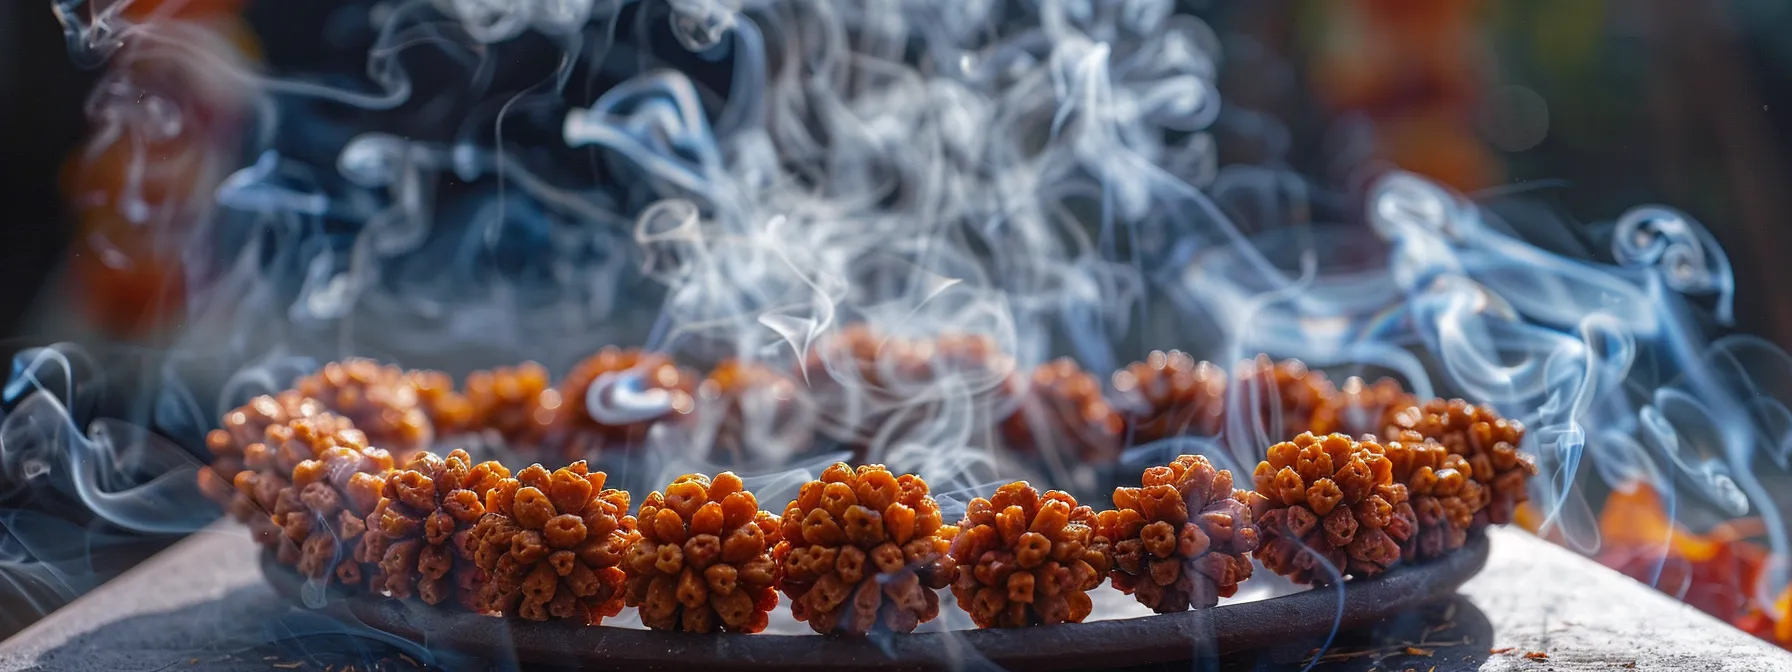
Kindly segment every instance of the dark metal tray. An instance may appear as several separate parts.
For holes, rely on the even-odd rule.
[[[1458,552],[1426,564],[1401,566],[1374,579],[1346,582],[1344,589],[1326,588],[1181,613],[1018,629],[931,632],[863,638],[798,635],[686,634],[615,627],[500,619],[372,595],[331,594],[325,613],[429,646],[503,660],[594,669],[645,670],[942,670],[985,662],[1016,670],[1055,670],[1123,667],[1185,661],[1198,657],[1257,650],[1339,630],[1357,629],[1448,597],[1484,567],[1490,550],[1487,537],[1477,534]],[[303,586],[297,574],[263,553],[262,569],[278,592],[297,598]]]

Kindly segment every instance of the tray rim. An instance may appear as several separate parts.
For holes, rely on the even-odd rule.
[[[1476,532],[1462,548],[1429,563],[1400,565],[1376,578],[1344,582],[1340,604],[1338,587],[1322,587],[1264,599],[1168,614],[1015,629],[981,629],[856,637],[721,633],[699,634],[500,618],[367,593],[330,589],[323,613],[423,645],[499,660],[578,666],[582,669],[679,670],[708,667],[718,670],[939,670],[960,668],[968,660],[984,660],[1009,669],[1058,670],[1151,665],[1267,648],[1296,638],[1323,636],[1335,626],[1349,631],[1448,597],[1486,566],[1491,544],[1487,534]],[[276,592],[297,602],[303,580],[264,548],[260,565]]]

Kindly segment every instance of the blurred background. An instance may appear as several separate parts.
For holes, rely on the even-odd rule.
[[[1569,245],[1583,224],[1609,220],[1636,203],[1663,203],[1684,210],[1709,227],[1732,257],[1737,283],[1737,328],[1792,349],[1792,231],[1781,222],[1792,197],[1792,4],[1776,0],[1689,2],[1681,0],[1251,0],[1183,2],[1210,23],[1223,45],[1222,92],[1228,105],[1217,126],[1221,164],[1284,163],[1326,193],[1351,194],[1392,166],[1417,172],[1489,202],[1535,234],[1556,226]],[[0,330],[8,351],[70,338],[128,344],[153,339],[181,315],[168,269],[108,267],[90,235],[113,224],[82,213],[70,191],[88,185],[63,169],[90,129],[82,104],[100,73],[75,66],[48,0],[0,2],[0,203],[5,205],[0,243]],[[262,59],[276,72],[330,58],[314,41],[337,1],[299,3],[194,2],[195,11],[213,12],[246,58]],[[166,541],[152,539],[95,569],[92,585]],[[0,614],[34,614],[68,595],[28,595],[30,610],[0,602]],[[31,616],[0,616],[0,638],[26,624]],[[1649,501],[1626,501],[1636,512],[1648,512]]]
[[[1222,91],[1228,106],[1219,135],[1222,163],[1258,163],[1271,153],[1262,142],[1287,143],[1290,166],[1325,188],[1350,190],[1392,164],[1431,177],[1463,191],[1488,197],[1519,193],[1534,217],[1557,216],[1566,225],[1609,219],[1635,203],[1669,203],[1707,224],[1732,256],[1737,276],[1739,329],[1792,345],[1792,317],[1784,295],[1765,289],[1792,284],[1792,271],[1779,258],[1792,249],[1792,232],[1778,220],[1792,208],[1792,37],[1792,4],[1767,0],[1686,3],[1669,0],[1343,0],[1182,1],[1216,30],[1223,46]],[[0,180],[8,220],[0,253],[0,331],[16,342],[32,303],[66,280],[81,222],[69,205],[59,171],[89,126],[81,105],[98,75],[73,63],[48,1],[21,0],[0,6]],[[251,2],[239,9],[259,53],[275,71],[325,59],[314,40],[337,1],[297,7]],[[89,300],[98,311],[87,317],[126,335],[141,333],[158,305],[113,299]],[[52,310],[78,308],[58,298]]]

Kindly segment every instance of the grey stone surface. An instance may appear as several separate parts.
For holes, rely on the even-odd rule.
[[[1792,671],[1792,655],[1774,648],[1653,590],[1522,532],[1495,530],[1490,565],[1451,603],[1368,633],[1344,633],[1323,652],[1315,670],[1489,670],[1683,670]],[[289,606],[266,585],[257,567],[257,550],[240,527],[221,523],[195,535],[0,644],[0,670],[103,670],[107,672],[162,670],[341,669],[352,663],[395,670],[425,664],[477,668],[493,666],[485,662],[436,657],[410,646],[348,635],[345,628],[330,618]],[[1301,669],[1313,656],[1313,643],[1297,643],[1249,661],[1226,661],[1219,669]],[[1546,661],[1524,658],[1532,652],[1547,654]]]
[[[345,628],[329,617],[293,607],[268,586],[257,567],[258,548],[239,524],[219,523],[188,537],[101,587],[53,613],[0,644],[0,671],[49,670],[124,672],[159,670],[306,670],[344,667],[351,662],[393,662],[413,668],[422,651],[396,648],[344,634]]]
[[[1512,650],[1491,656],[1480,669],[1492,672],[1515,670],[1717,670],[1743,672],[1792,670],[1792,654],[1771,646],[1685,604],[1561,548],[1516,530],[1493,530],[1492,555],[1486,568],[1462,591],[1492,622],[1495,648]],[[1545,654],[1548,659],[1532,660],[1523,656],[1533,652]]]
[[[283,608],[252,571],[255,548],[237,527],[215,526],[194,535],[128,571],[109,584],[74,601],[0,644],[0,669],[154,669],[177,659],[183,663],[220,641],[230,638],[236,625],[264,621],[275,611]]]

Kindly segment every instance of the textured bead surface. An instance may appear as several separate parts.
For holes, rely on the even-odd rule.
[[[1392,465],[1393,480],[1407,487],[1411,501],[1396,506],[1401,515],[1416,522],[1416,531],[1401,544],[1403,558],[1407,560],[1426,560],[1439,557],[1460,547],[1465,543],[1475,515],[1486,503],[1486,491],[1472,476],[1472,468],[1463,456],[1451,454],[1440,444],[1427,440],[1419,442],[1395,441],[1385,442],[1386,454]]]
[[[1231,424],[1254,431],[1261,429],[1270,443],[1287,439],[1308,431],[1316,413],[1336,394],[1336,388],[1322,372],[1309,369],[1303,362],[1293,359],[1274,361],[1263,354],[1254,359],[1241,362],[1235,371],[1234,384],[1240,387],[1238,394],[1243,409],[1254,409],[1254,416],[1242,419],[1250,421],[1248,425]]]
[[[473,423],[476,428],[496,431],[509,445],[525,449],[539,447],[547,433],[553,426],[556,415],[563,407],[561,392],[550,386],[550,375],[546,368],[534,362],[526,362],[513,367],[498,367],[468,374],[464,387]]]
[[[1111,575],[1114,586],[1160,614],[1215,606],[1220,598],[1235,595],[1238,584],[1250,577],[1253,567],[1248,555],[1258,547],[1259,535],[1241,491],[1234,491],[1231,471],[1215,469],[1205,457],[1184,455],[1169,464],[1144,470],[1141,487],[1115,489],[1114,509],[1100,513],[1098,533],[1112,542],[1114,561]]]
[[[371,359],[351,358],[326,364],[318,372],[295,380],[294,388],[305,396],[319,400],[330,410],[350,419],[356,427],[366,433],[371,444],[389,451],[398,459],[407,459],[413,454],[428,447],[434,438],[434,427],[424,407],[414,378],[398,366],[381,364]]]
[[[958,604],[979,627],[1014,627],[1084,621],[1093,609],[1088,592],[1101,584],[1113,560],[1106,538],[1095,534],[1096,514],[1065,492],[1051,491],[1042,495],[1024,481],[1002,485],[992,497],[972,499],[949,552],[958,569],[951,588]]]
[[[342,430],[326,435],[313,435],[288,441],[280,460],[293,459],[298,451],[316,449],[315,455],[297,462],[292,469],[289,484],[278,492],[272,520],[283,531],[285,543],[275,557],[286,562],[288,549],[296,545],[297,553],[291,560],[301,574],[349,586],[360,586],[370,583],[367,573],[378,569],[359,560],[366,555],[361,548],[367,527],[366,517],[378,503],[387,476],[394,466],[389,452],[367,446],[365,436],[355,430]],[[303,421],[293,423],[295,428],[305,427]]]
[[[405,373],[408,383],[416,390],[419,406],[432,424],[433,433],[437,436],[447,436],[481,429],[484,423],[482,418],[477,417],[472,403],[467,397],[456,390],[453,377],[442,371],[430,370],[412,370]]]
[[[1308,430],[1317,435],[1340,433],[1355,436],[1378,434],[1384,430],[1384,419],[1389,411],[1410,402],[1411,397],[1397,381],[1384,377],[1372,385],[1355,376],[1349,378],[1331,395],[1319,404],[1308,424]]]
[[[1125,425],[1121,415],[1104,397],[1100,380],[1081,369],[1074,360],[1063,358],[1036,367],[1026,385],[1019,408],[1002,421],[1001,432],[1009,448],[1022,453],[1052,453],[1067,461],[1078,461],[1088,464],[1104,464],[1117,460],[1124,439]]]
[[[697,374],[678,366],[665,354],[646,352],[636,348],[606,347],[576,365],[557,388],[560,406],[554,415],[549,441],[567,455],[576,458],[602,451],[631,449],[641,444],[656,423],[684,418],[695,409],[694,393],[698,382]],[[590,394],[603,394],[607,375],[634,377],[631,394],[645,398],[650,393],[658,397],[651,408],[634,411],[630,420],[610,423],[592,416]]]
[[[230,502],[230,513],[247,523],[253,538],[260,543],[275,548],[280,559],[288,564],[296,564],[299,553],[298,541],[287,537],[277,519],[282,492],[290,488],[293,472],[300,463],[322,456],[327,450],[340,445],[359,447],[366,446],[365,436],[354,429],[349,419],[321,410],[321,404],[300,398],[298,402],[282,402],[291,408],[286,422],[263,425],[260,439],[241,447],[242,468],[234,476],[230,484],[235,493]],[[233,413],[225,416],[225,432],[239,436],[247,429]],[[298,398],[295,393],[288,392],[280,396]],[[215,431],[209,438],[216,439],[221,436]]]
[[[429,452],[418,453],[407,464],[387,475],[378,504],[366,519],[367,530],[359,561],[378,565],[384,577],[384,584],[371,587],[397,599],[415,595],[428,604],[440,604],[452,597],[464,608],[477,610],[477,591],[485,582],[485,574],[472,561],[474,549],[470,532],[485,513],[485,495],[511,474],[508,469],[493,461],[474,464],[467,453],[457,449],[444,458]]]
[[[1300,583],[1330,584],[1347,575],[1361,580],[1387,570],[1402,557],[1399,544],[1412,536],[1414,523],[1399,506],[1408,502],[1406,487],[1392,480],[1393,466],[1381,444],[1368,440],[1360,442],[1338,433],[1321,437],[1305,432],[1291,441],[1275,444],[1253,474],[1255,490],[1245,495],[1259,528],[1261,543],[1254,555],[1264,567]]]
[[[1112,376],[1117,403],[1125,412],[1134,444],[1143,444],[1181,435],[1213,436],[1219,432],[1223,423],[1226,404],[1227,377],[1224,371],[1210,363],[1196,360],[1186,353],[1176,350],[1151,352],[1145,360],[1133,363]]]
[[[641,536],[626,551],[627,605],[638,607],[643,624],[652,629],[703,633],[715,631],[757,633],[769,625],[768,613],[779,603],[774,584],[777,569],[771,550],[781,540],[782,526],[777,516],[759,509],[757,500],[734,474],[725,471],[713,479],[697,474],[682,475],[661,492],[655,491],[644,500],[640,512]]]
[[[781,540],[773,551],[778,565],[778,587],[791,601],[793,614],[817,632],[865,634],[875,629],[907,633],[939,615],[938,589],[951,584],[956,568],[947,551],[957,528],[945,524],[924,480],[914,475],[895,476],[879,464],[852,468],[838,462],[801,488],[798,498],[787,506],[782,517]]]
[[[1504,418],[1489,407],[1471,404],[1461,399],[1434,399],[1421,403],[1406,403],[1390,410],[1382,436],[1395,440],[1418,442],[1429,439],[1443,445],[1450,454],[1462,456],[1472,469],[1472,477],[1485,488],[1486,503],[1476,512],[1475,527],[1510,523],[1519,505],[1528,499],[1528,479],[1537,473],[1537,467],[1531,456],[1520,451],[1526,429],[1521,422]]]
[[[212,454],[212,463],[197,473],[197,484],[202,493],[239,521],[252,524],[259,519],[264,521],[271,510],[272,498],[255,498],[253,484],[244,492],[236,488],[238,474],[252,472],[251,481],[259,480],[264,473],[283,484],[287,475],[275,473],[266,443],[268,428],[298,419],[319,417],[326,413],[321,403],[290,390],[276,395],[261,395],[223,415],[220,428],[212,430],[206,437],[207,448]],[[256,461],[258,469],[248,466],[249,461]]]
[[[711,443],[713,460],[729,464],[777,464],[792,456],[803,454],[813,445],[817,420],[815,406],[796,379],[763,364],[728,359],[715,366],[698,388],[698,413]]]
[[[474,564],[487,575],[476,602],[478,610],[533,621],[564,620],[595,626],[623,609],[624,573],[620,566],[626,548],[639,537],[635,518],[627,514],[631,501],[627,492],[604,488],[606,474],[590,471],[583,460],[550,472],[538,463],[496,483],[485,495],[484,511],[469,536]]]

